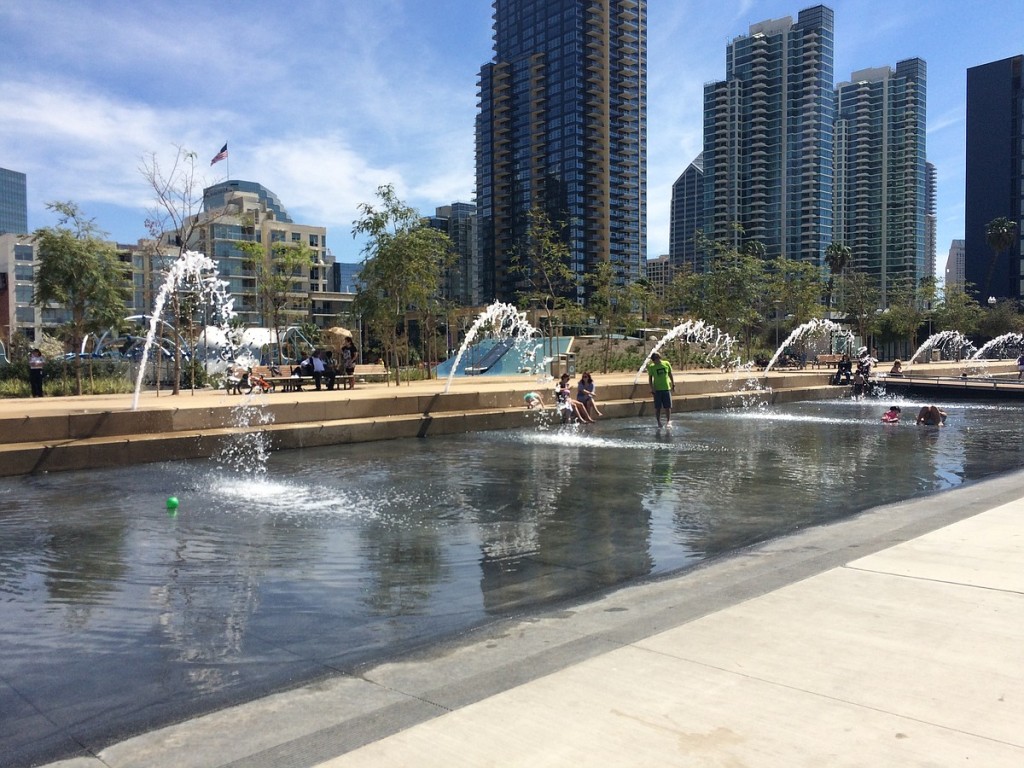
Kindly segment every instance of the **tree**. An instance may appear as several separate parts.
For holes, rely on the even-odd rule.
[[[827,298],[826,307],[831,311],[833,304],[833,298],[836,276],[841,279],[853,253],[849,247],[840,242],[832,242],[825,250],[825,259],[830,272],[827,285]]]
[[[352,237],[367,236],[367,242],[363,249],[364,259],[360,273],[361,287],[357,293],[355,303],[371,331],[381,339],[387,353],[394,358],[396,383],[400,383],[399,351],[402,346],[408,349],[408,310],[413,307],[427,312],[429,300],[438,293],[442,271],[452,260],[452,244],[446,233],[426,225],[418,212],[400,200],[391,184],[377,188],[378,204],[365,203],[359,204],[360,218],[353,222]],[[399,343],[398,327],[404,330],[404,344]]]
[[[973,335],[977,330],[984,310],[968,291],[958,286],[946,286],[943,291],[932,313],[933,327],[936,332],[956,330],[965,335]]]
[[[895,341],[905,342],[911,348],[916,347],[914,336],[927,319],[921,290],[908,281],[900,281],[893,284],[889,293],[889,304],[880,317],[878,326],[881,333]]]
[[[276,243],[272,246],[269,261],[263,244],[255,242],[237,242],[234,247],[246,255],[244,265],[255,274],[258,300],[261,304],[264,323],[269,319],[269,326],[273,329],[277,345],[277,363],[283,362],[282,338],[287,316],[298,312],[304,304],[300,287],[295,285],[304,279],[313,261],[312,250],[303,243]]]
[[[992,277],[997,262],[1002,253],[1010,248],[1016,241],[1016,222],[1004,217],[999,217],[986,224],[985,233],[986,242],[993,252],[986,278],[985,295],[990,295]]]
[[[200,213],[202,205],[202,183],[196,173],[196,153],[175,144],[175,155],[168,169],[162,166],[155,152],[144,156],[139,171],[154,194],[156,204],[146,212],[145,226],[151,237],[152,256],[160,257],[168,250],[176,252],[179,260],[193,241],[200,222]],[[194,328],[195,314],[200,308],[200,285],[178,286],[170,295],[170,310],[176,330],[183,321],[188,325],[189,341],[192,351],[196,348]],[[172,395],[180,394],[181,366],[181,349],[176,336],[173,340],[173,374]],[[195,389],[195,359],[191,367],[191,386]]]
[[[576,277],[570,266],[571,251],[564,235],[565,223],[554,223],[542,208],[536,207],[527,213],[527,232],[511,257],[511,271],[521,279],[522,288],[518,292],[517,303],[542,312],[546,320],[548,338],[556,336],[553,319],[557,312],[565,312],[572,305],[576,305],[575,298]]]
[[[58,213],[58,226],[38,229],[35,234],[39,264],[36,270],[33,302],[39,306],[55,304],[67,309],[68,318],[61,331],[70,341],[71,350],[75,355],[76,393],[82,395],[81,357],[77,354],[85,335],[119,327],[123,321],[125,306],[130,299],[129,286],[112,245],[101,240],[102,235],[92,219],[87,219],[74,202],[49,202],[46,209]]]
[[[840,281],[840,310],[855,326],[860,337],[866,344],[869,337],[876,329],[881,292],[876,282],[868,275],[862,272],[854,272],[850,274],[844,274]]]

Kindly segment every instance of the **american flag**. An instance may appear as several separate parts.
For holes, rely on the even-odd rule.
[[[226,142],[221,150],[212,158],[211,162],[211,166],[216,163],[227,158],[228,156],[228,146]]]

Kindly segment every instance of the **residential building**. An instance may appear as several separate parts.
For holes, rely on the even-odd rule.
[[[975,296],[984,304],[989,296],[1019,300],[1024,296],[1024,249],[1022,177],[1024,173],[1024,87],[1022,83],[1024,54],[967,69],[965,244],[965,281]],[[988,224],[999,217],[1016,223],[1016,240],[1008,250],[997,254],[987,245],[986,232]]]
[[[747,239],[762,243],[768,257],[780,256],[822,264],[826,247],[832,242],[834,82],[833,78],[834,16],[832,9],[821,5],[800,11],[796,23],[789,17],[752,24],[747,35],[734,38],[726,48],[726,79],[704,86],[704,221],[706,233],[715,240],[739,248]]]
[[[476,204],[455,202],[451,204],[436,208],[435,215],[429,219],[429,225],[446,233],[451,240],[455,256],[453,263],[446,270],[442,277],[441,294],[447,300],[462,306],[478,306],[483,303],[482,296],[482,283],[480,277],[480,267]]]
[[[703,152],[695,159],[678,178],[672,188],[670,223],[669,255],[672,266],[676,269],[686,267],[699,272],[703,267],[703,260],[698,250],[696,238],[698,233],[704,230],[703,218],[704,190]]]
[[[230,292],[235,298],[234,308],[241,321],[250,326],[270,327],[271,317],[258,286],[259,271],[252,268],[249,255],[239,249],[240,243],[255,242],[263,245],[264,269],[272,269],[275,247],[283,246],[306,247],[311,255],[312,265],[301,274],[296,274],[283,314],[286,324],[314,323],[322,328],[337,324],[338,316],[350,308],[352,297],[334,292],[332,269],[333,257],[328,249],[326,227],[295,223],[276,195],[262,185],[252,181],[228,180],[204,189],[203,212],[197,217],[194,240],[190,245],[215,260],[221,278],[228,281]]]
[[[8,233],[13,234],[25,234],[29,233],[27,210],[27,179],[26,174],[0,167],[0,234]]]
[[[916,58],[898,62],[895,69],[880,67],[853,72],[849,82],[840,82],[835,89],[835,152],[834,239],[851,248],[850,270],[868,274],[880,289],[882,306],[888,306],[890,295],[897,286],[916,288],[921,279],[934,273],[927,260],[926,219],[929,186],[926,168],[926,63]],[[932,214],[934,218],[934,174],[932,178]]]
[[[925,276],[932,278],[937,277],[937,188],[937,170],[934,164],[930,162],[925,162],[925,263],[926,269]]]
[[[965,257],[966,253],[965,240],[961,239],[953,239],[949,249],[945,269],[945,277],[944,284],[946,290],[957,289],[963,290],[965,286]]]
[[[646,278],[653,287],[658,296],[664,296],[666,290],[673,280],[674,272],[674,264],[669,254],[665,254],[653,259],[646,260]]]
[[[610,261],[621,284],[640,276],[646,239],[646,0],[494,0],[494,59],[482,67],[479,80],[480,107],[476,124],[477,207],[483,300],[514,301],[525,284],[521,275],[510,269],[515,255],[524,242],[530,209],[543,210],[560,229],[570,252],[570,267],[576,278],[572,299],[585,303],[588,288],[584,278],[598,263]]]

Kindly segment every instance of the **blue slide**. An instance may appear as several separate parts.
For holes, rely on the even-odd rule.
[[[466,375],[479,375],[485,373],[492,367],[516,344],[514,339],[498,341],[474,366],[465,368]]]

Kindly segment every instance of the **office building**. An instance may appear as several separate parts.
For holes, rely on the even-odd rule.
[[[762,243],[769,258],[781,255],[822,265],[826,247],[832,242],[834,81],[833,77],[834,15],[830,8],[821,5],[800,11],[796,23],[789,17],[752,24],[747,35],[734,38],[726,48],[726,79],[704,86],[704,230],[715,240],[738,248],[748,239]]]
[[[510,268],[517,253],[523,248],[530,209],[543,210],[558,228],[569,251],[569,265],[575,279],[568,298],[585,303],[588,287],[583,278],[600,262],[611,262],[620,284],[636,279],[641,273],[646,236],[646,0],[494,0],[494,59],[482,67],[479,80],[480,108],[476,123],[477,207],[483,300],[515,301],[526,286],[525,278]]]
[[[949,248],[945,270],[945,279],[944,284],[947,291],[954,289],[963,290],[965,286],[965,239],[953,239]]]
[[[482,282],[480,278],[480,266],[476,208],[475,204],[455,202],[451,204],[436,208],[435,215],[429,219],[429,225],[446,233],[451,241],[454,252],[454,259],[442,275],[440,291],[443,298],[458,305],[465,306],[479,306],[482,302]]]
[[[967,73],[965,243],[965,279],[969,289],[984,304],[989,296],[1019,300],[1024,296],[1024,235],[1022,231],[1024,156],[1024,88],[1022,82],[1024,54],[970,68]],[[1010,248],[996,254],[987,242],[986,229],[991,221],[1004,218],[1016,223],[1015,238]]]
[[[671,285],[675,272],[673,263],[670,254],[665,254],[653,259],[648,259],[645,264],[646,270],[645,278],[651,284],[657,296],[664,297],[667,289]]]
[[[8,233],[13,234],[28,234],[27,207],[27,179],[26,174],[0,167],[0,234]]]
[[[849,81],[839,83],[835,89],[835,195],[834,240],[851,248],[850,270],[868,274],[881,291],[881,304],[885,307],[894,288],[913,289],[935,269],[927,263],[926,218],[929,190],[925,156],[926,84],[926,63],[918,58],[898,62],[895,69],[880,67],[853,72]],[[934,217],[934,174],[932,178],[932,213]]]
[[[703,231],[703,185],[704,181],[703,154],[699,154],[673,184],[671,201],[670,218],[669,259],[675,269],[686,267],[696,271],[702,271],[703,261],[698,252],[696,234]]]

